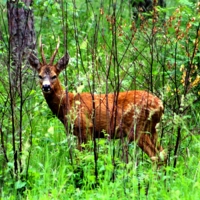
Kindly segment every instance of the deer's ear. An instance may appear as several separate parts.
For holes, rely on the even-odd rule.
[[[31,52],[28,59],[31,66],[37,70],[41,69],[40,68],[40,63],[38,58],[32,53]]]
[[[70,57],[67,51],[66,54],[57,62],[56,67],[59,72],[66,68],[66,67],[69,62]]]

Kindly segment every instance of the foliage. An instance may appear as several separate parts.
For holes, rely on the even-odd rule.
[[[159,127],[162,145],[168,150],[168,164],[157,169],[139,149],[133,144],[129,145],[128,163],[127,164],[125,151],[126,141],[110,141],[105,139],[97,141],[98,157],[97,167],[98,179],[95,175],[95,170],[93,148],[93,142],[86,144],[86,150],[82,152],[76,151],[76,139],[70,133],[66,133],[62,124],[52,115],[43,99],[40,89],[34,85],[33,71],[28,69],[23,87],[24,95],[27,97],[23,105],[23,151],[21,157],[23,170],[17,174],[13,173],[14,157],[11,132],[12,128],[9,89],[9,75],[7,69],[9,55],[5,2],[0,4],[1,13],[0,32],[0,70],[1,74],[0,83],[0,132],[1,136],[0,159],[0,195],[2,199],[133,199],[198,199],[200,186],[199,138],[200,128],[199,122],[200,118],[200,64],[199,43],[200,31],[199,16],[200,4],[187,0],[168,1],[166,8],[156,7],[151,13],[151,17],[147,19],[145,13],[140,16],[140,23],[135,22],[132,17],[132,8],[129,1],[85,1],[75,0],[69,1],[35,0],[33,6],[35,18],[35,28],[37,39],[41,34],[46,57],[49,58],[55,47],[59,36],[61,41],[61,46],[59,50],[59,58],[66,51],[70,52],[71,58],[69,67],[61,78],[70,91],[80,90],[98,93],[104,93],[134,89],[144,89],[152,92],[163,100],[165,107],[165,113],[162,123]],[[19,99],[16,99],[16,111],[19,107]],[[13,177],[11,173],[18,177]]]

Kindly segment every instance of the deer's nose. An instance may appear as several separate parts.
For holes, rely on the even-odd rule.
[[[50,85],[45,84],[44,86],[43,84],[42,90],[45,92],[50,92],[51,88]]]
[[[42,90],[45,92],[50,92],[51,89],[49,80],[44,80],[42,86]]]

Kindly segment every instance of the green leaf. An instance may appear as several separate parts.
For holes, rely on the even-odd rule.
[[[26,182],[24,182],[20,180],[16,182],[15,185],[15,189],[19,189],[23,188],[26,184]]]
[[[54,134],[54,127],[52,126],[48,129],[48,133],[53,134]]]

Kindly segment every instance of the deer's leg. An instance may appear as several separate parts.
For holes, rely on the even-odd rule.
[[[78,143],[77,148],[81,151],[85,148],[80,145],[82,144],[86,144],[88,140],[91,140],[92,138],[92,128],[88,128],[86,129],[80,129],[78,135]]]
[[[80,128],[76,128],[74,131],[74,135],[76,135],[78,140],[77,143],[78,141],[77,148],[78,150],[82,151],[83,149],[84,148],[80,145],[83,143],[86,143],[87,142],[86,131],[85,130]]]
[[[163,148],[160,144],[157,139],[157,134],[155,126],[152,126],[151,129],[151,137],[150,137],[152,141],[152,142],[155,146],[156,152],[157,152],[155,157],[151,157],[152,160],[155,161],[161,161],[165,163],[166,163],[167,159],[167,155]]]
[[[138,140],[137,142],[139,147],[151,158],[151,157],[155,157],[158,153],[158,151],[156,147],[156,144],[153,142],[151,137],[150,134],[146,133],[140,133],[139,138],[138,136]]]
[[[160,152],[164,150],[163,149],[159,142],[158,141],[158,137],[155,126],[151,127],[151,139],[152,141],[155,145],[155,147],[159,153]]]
[[[163,150],[162,145],[161,147],[157,140],[157,134],[154,123],[153,126],[150,122],[147,124],[138,124],[135,131],[133,131],[128,135],[129,141],[130,142],[134,140],[135,140],[140,148],[153,160],[163,160],[159,158],[160,156],[160,152],[164,151]]]
[[[140,135],[138,139],[138,146],[150,157],[152,161],[159,161],[166,162],[167,157],[161,145],[158,143],[157,138],[157,133],[155,132],[151,132],[153,133],[140,133]]]
[[[139,112],[136,110],[133,111],[138,114],[135,116],[135,120],[131,127],[132,127],[132,129],[129,134],[129,141],[131,141],[135,140],[140,148],[150,157],[155,157],[158,152],[158,150],[156,146],[157,136],[157,135],[155,131],[155,124],[152,124],[152,117],[149,109],[143,109]]]
[[[136,141],[138,146],[150,157],[155,157],[158,152],[158,151],[155,144],[156,144],[155,136],[153,137],[151,137],[150,133],[149,133],[136,129],[135,133],[133,133],[133,132],[128,135],[128,138],[129,142]]]

